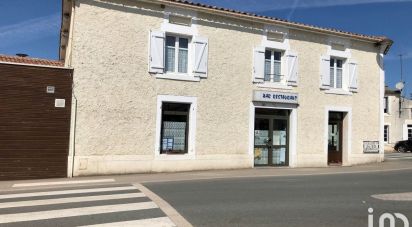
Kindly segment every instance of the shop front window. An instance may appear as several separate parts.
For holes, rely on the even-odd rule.
[[[188,140],[189,120],[190,104],[176,103],[172,103],[162,102],[161,138],[160,144],[161,148],[161,154],[184,154],[188,153]]]

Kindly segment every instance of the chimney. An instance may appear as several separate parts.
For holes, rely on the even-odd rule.
[[[28,54],[21,53],[17,53],[16,56],[21,57],[23,58],[28,56]]]

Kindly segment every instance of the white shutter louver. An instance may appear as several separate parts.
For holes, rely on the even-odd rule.
[[[353,91],[357,91],[358,87],[358,82],[357,67],[357,63],[355,61],[351,60],[348,64],[349,72],[349,90]]]
[[[287,84],[291,86],[297,86],[298,80],[298,58],[297,54],[293,52],[289,52],[286,57],[287,59],[287,64],[288,68],[287,75]]]
[[[160,31],[151,31],[150,34],[150,43],[149,64],[149,72],[152,73],[163,73],[164,71],[164,53],[165,37],[165,33]]]
[[[330,56],[328,55],[323,55],[320,60],[320,64],[321,82],[321,88],[324,89],[330,89]]]
[[[194,75],[203,78],[207,78],[208,64],[208,40],[207,38],[199,37],[195,37],[193,42],[194,46],[194,64],[193,69]]]
[[[265,48],[263,47],[258,47],[254,49],[253,62],[253,81],[256,82],[262,82],[264,81],[265,55]]]

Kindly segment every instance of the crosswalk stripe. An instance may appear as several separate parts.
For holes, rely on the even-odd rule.
[[[100,179],[96,180],[87,180],[69,181],[63,181],[45,182],[27,183],[12,184],[14,185],[11,187],[28,187],[41,186],[62,185],[81,184],[103,183],[114,182],[116,181],[113,179]]]
[[[177,226],[167,217],[162,217],[158,218],[144,219],[129,221],[121,222],[109,223],[92,225],[82,226],[83,227],[144,227],[148,226],[155,227],[168,227]]]
[[[118,194],[106,195],[90,196],[78,197],[62,198],[52,199],[40,200],[26,201],[10,202],[0,203],[0,209],[3,208],[12,208],[30,206],[48,205],[55,204],[79,202],[100,201],[118,199],[133,198],[144,197],[146,196],[142,193],[127,193],[125,194]]]
[[[25,193],[11,194],[6,194],[0,195],[0,199],[19,198],[30,197],[39,196],[60,195],[71,194],[82,193],[99,192],[116,191],[135,190],[137,189],[133,186],[125,186],[121,187],[117,187],[103,188],[81,189],[68,190],[56,191],[49,191]]]
[[[57,210],[45,211],[34,212],[20,213],[0,215],[0,224],[16,222],[20,222],[29,221],[49,219],[56,218],[72,217],[86,215],[100,214],[118,212],[139,210],[159,208],[154,202],[142,202],[140,203],[119,204],[115,205],[107,205],[88,207],[74,208]]]

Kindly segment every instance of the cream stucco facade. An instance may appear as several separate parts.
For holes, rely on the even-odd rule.
[[[412,128],[412,100],[402,97],[401,99],[401,92],[398,90],[393,90],[386,87],[385,94],[386,110],[384,114],[384,127],[386,131],[386,138],[384,138],[385,150],[390,152],[393,151],[394,146],[396,142],[403,140],[407,140],[411,134]]]
[[[289,167],[328,167],[328,112],[333,111],[344,112],[342,140],[343,157],[342,164],[346,166],[383,160],[383,101],[384,73],[382,67],[383,49],[371,41],[278,25],[214,14],[202,10],[186,9],[142,1],[124,0],[111,1],[75,0],[72,6],[68,0],[66,6],[72,7],[65,56],[66,65],[74,68],[73,85],[72,139],[69,163],[74,163],[70,172],[75,176],[84,175],[203,170],[212,169],[254,168],[253,128],[255,119],[255,108],[260,107],[284,108],[289,110],[288,146]],[[150,32],[164,29],[168,32],[175,27],[166,25],[165,12],[193,17],[191,26],[176,31],[208,38],[208,50],[207,77],[191,79],[167,78],[168,74],[158,75],[149,72]],[[194,98],[196,105],[191,111],[195,111],[195,119],[191,119],[193,128],[189,143],[189,153],[184,155],[158,155],[159,96],[178,98]],[[279,47],[297,54],[299,58],[297,86],[267,85],[253,82],[254,59],[254,49],[265,44],[265,31],[269,27],[275,31],[279,30],[286,38]],[[330,45],[335,42],[346,46],[340,57],[357,61],[357,89],[341,91],[325,90],[320,88],[321,80],[320,63],[322,55],[335,55]],[[298,94],[298,105],[253,101],[253,92],[257,90]],[[380,146],[379,153],[364,154],[363,141],[379,141]],[[344,73],[348,70],[345,63]]]

